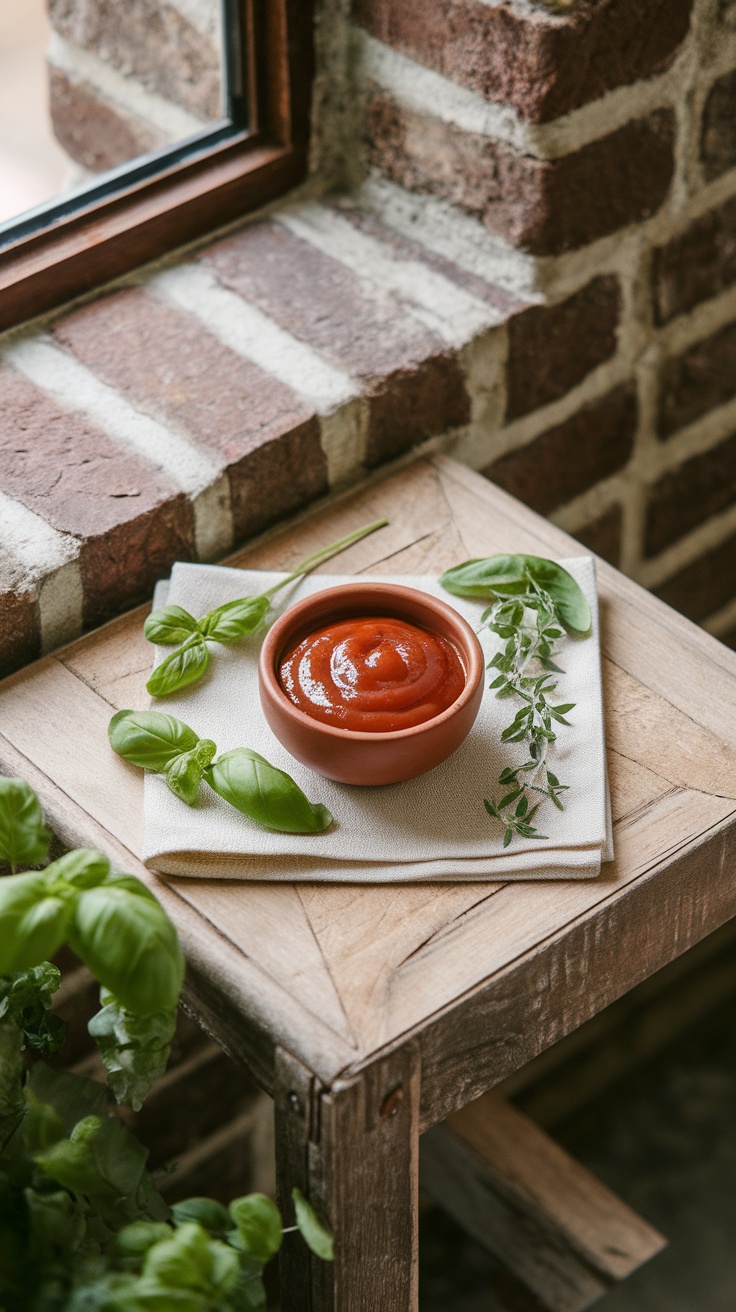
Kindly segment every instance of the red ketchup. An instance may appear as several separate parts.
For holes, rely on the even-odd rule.
[[[279,666],[280,683],[285,693],[296,706],[311,717],[339,728],[356,731],[391,732],[422,724],[451,706],[465,687],[465,671],[453,643],[437,633],[394,617],[366,616],[343,620],[315,630],[287,651]]]

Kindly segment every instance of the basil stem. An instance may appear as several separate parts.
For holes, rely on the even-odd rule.
[[[199,620],[180,606],[170,605],[153,611],[144,622],[144,634],[153,644],[178,647],[155,668],[146,685],[150,695],[162,697],[192,685],[204,675],[210,663],[211,653],[208,642],[229,643],[238,642],[256,633],[268,616],[274,596],[290,584],[386,524],[387,519],[379,519],[345,536],[305,558],[283,579],[261,594],[234,600],[213,609]]]
[[[210,739],[199,739],[192,729],[174,716],[160,712],[122,710],[113,716],[107,729],[112,749],[124,759],[137,766],[162,775],[171,791],[190,806],[196,805],[202,779],[228,803],[259,825],[281,832],[298,833],[323,833],[332,823],[332,816],[323,805],[311,803],[292,778],[250,749],[240,748],[226,752],[214,761],[216,746]]]

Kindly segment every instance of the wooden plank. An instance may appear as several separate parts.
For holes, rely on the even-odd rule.
[[[274,1092],[277,1200],[285,1227],[295,1225],[295,1214],[292,1191],[297,1186],[306,1197],[310,1194],[309,1144],[318,1134],[318,1101],[322,1091],[312,1072],[290,1053],[280,1047],[276,1053],[275,1084]],[[279,1256],[279,1270],[282,1312],[312,1312],[312,1270],[317,1261],[299,1235],[293,1233],[285,1236]]]
[[[310,1201],[330,1220],[335,1236],[335,1262],[313,1264],[312,1309],[321,1312],[418,1312],[418,1144],[419,1070],[415,1045],[408,1044],[392,1055],[373,1064],[356,1080],[338,1084],[321,1099],[319,1142],[310,1158]],[[283,1312],[293,1312],[287,1302]]]
[[[665,1239],[530,1120],[497,1094],[486,1094],[423,1136],[420,1154],[420,1184],[479,1242],[489,1250],[551,1312],[583,1312],[602,1295],[665,1247]]]
[[[736,915],[736,838],[734,832],[734,811],[678,854],[664,860],[641,878],[629,883],[621,895],[612,897],[528,952],[509,967],[476,986],[398,1040],[419,1037],[422,1055],[422,1130],[429,1127],[490,1088],[700,940]]]

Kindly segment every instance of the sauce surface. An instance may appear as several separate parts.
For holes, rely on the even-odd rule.
[[[285,693],[299,709],[314,718],[340,728],[366,732],[391,732],[424,723],[449,707],[463,691],[466,675],[454,645],[441,635],[400,619],[380,616],[357,616],[317,629],[287,651],[279,666],[280,683]]]

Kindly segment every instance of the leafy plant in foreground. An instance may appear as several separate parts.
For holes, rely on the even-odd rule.
[[[498,801],[483,800],[488,813],[504,826],[503,845],[508,846],[514,835],[541,840],[547,838],[532,823],[542,802],[534,798],[549,799],[562,811],[561,794],[568,789],[549,768],[548,753],[556,738],[558,725],[568,725],[567,715],[575,704],[552,702],[558,686],[553,674],[563,672],[555,662],[556,644],[565,632],[582,637],[590,631],[591,619],[588,603],[577,582],[556,562],[533,556],[501,555],[467,562],[443,574],[442,585],[456,595],[492,600],[480,622],[504,641],[503,649],[495,654],[487,667],[498,672],[490,685],[498,697],[516,696],[523,704],[500,737],[507,743],[527,741],[529,757],[518,766],[503,768],[498,781],[502,794]]]
[[[162,775],[171,792],[191,806],[196,804],[202,779],[227,802],[259,825],[282,832],[301,833],[321,833],[333,823],[332,815],[324,805],[311,803],[292,778],[249,748],[237,748],[224,753],[215,759],[216,745],[212,740],[198,738],[194,730],[172,715],[156,711],[121,710],[112,717],[108,729],[109,740],[116,753],[134,765]]]
[[[20,779],[0,779],[0,863],[14,872],[0,880],[0,1308],[5,1312],[243,1312],[265,1307],[262,1269],[280,1248],[284,1232],[276,1204],[259,1193],[236,1199],[226,1208],[210,1199],[193,1198],[169,1208],[146,1169],[147,1150],[110,1110],[107,1088],[95,1081],[48,1067],[42,1060],[27,1066],[27,1053],[50,1056],[63,1042],[64,1025],[50,1010],[61,972],[44,958],[66,943],[73,947],[102,983],[102,1009],[89,1024],[101,1050],[116,1099],[139,1106],[153,1078],[165,1068],[184,963],[174,927],[153,895],[134,876],[113,874],[105,857],[90,851],[72,852],[40,870],[18,873],[18,863],[45,860],[50,840],[35,793]],[[297,1227],[312,1250],[327,1260],[332,1257],[332,1236],[296,1189]]]
[[[152,612],[145,621],[144,630],[146,638],[157,645],[177,647],[154,670],[146,685],[150,695],[161,697],[183,689],[197,682],[208,669],[212,654],[211,643],[232,644],[254,635],[266,621],[276,594],[350,546],[387,524],[388,520],[380,519],[344,537],[311,555],[301,562],[282,580],[261,594],[231,601],[211,610],[199,620],[179,605],[168,605]]]

